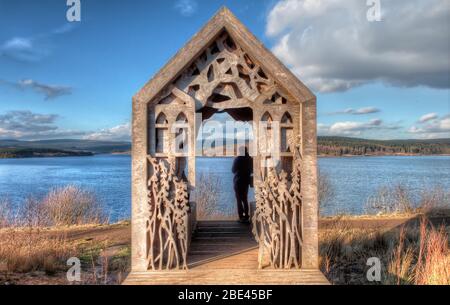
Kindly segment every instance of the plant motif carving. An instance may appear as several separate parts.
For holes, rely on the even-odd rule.
[[[282,171],[279,175],[274,167],[269,168],[266,176],[256,186],[255,196],[256,198],[256,210],[253,217],[253,233],[259,244],[258,266],[261,270],[266,255],[271,267],[278,269],[300,268],[301,264],[301,248],[302,244],[301,225],[301,170],[301,156],[298,144],[295,149],[293,169],[291,174]]]
[[[187,182],[180,178],[175,173],[175,159],[168,162],[154,158],[148,160],[152,173],[148,181],[148,208],[149,216],[146,224],[147,246],[147,254],[148,268],[152,270],[175,269],[187,269],[188,227],[188,217],[189,207]]]

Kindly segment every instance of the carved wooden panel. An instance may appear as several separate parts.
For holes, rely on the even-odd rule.
[[[185,69],[151,101],[148,108],[149,122],[149,159],[153,170],[149,180],[149,206],[151,214],[147,228],[149,256],[148,256],[149,268],[156,270],[185,268],[187,236],[172,233],[174,229],[186,231],[187,222],[182,220],[186,215],[181,212],[187,207],[188,203],[178,206],[176,196],[188,196],[188,190],[181,195],[172,191],[184,183],[180,176],[180,162],[188,158],[189,180],[191,187],[195,182],[195,153],[192,149],[196,143],[195,112],[203,113],[203,120],[207,119],[217,111],[227,111],[235,120],[251,120],[257,123],[264,122],[269,126],[264,130],[256,130],[255,135],[259,144],[254,161],[256,173],[261,167],[260,159],[266,160],[268,151],[277,150],[277,158],[282,158],[281,168],[294,168],[292,175],[299,175],[292,165],[293,147],[288,144],[299,133],[300,111],[299,104],[245,51],[224,31]],[[298,266],[301,240],[297,228],[300,215],[300,202],[290,190],[297,185],[283,173],[278,175],[274,168],[256,190],[259,210],[256,221],[258,225],[255,230],[263,235],[257,236],[271,253],[273,267]],[[181,152],[174,140],[179,133],[189,139]],[[177,129],[172,135],[174,124],[181,122],[187,124]],[[264,213],[269,207],[275,213],[270,217]],[[176,161],[166,166],[167,161],[172,159]],[[276,143],[270,140],[274,138],[279,139]],[[258,182],[259,172],[254,179]],[[174,218],[175,213],[182,218]],[[250,114],[244,109],[251,109]],[[266,232],[271,238],[265,237]]]
[[[259,257],[258,255],[259,268],[263,268],[263,261],[268,260],[272,268],[282,269],[297,268],[301,267],[301,248],[302,244],[301,211],[302,206],[301,201],[301,156],[298,144],[295,148],[294,162],[292,172],[288,173],[283,169],[279,175],[274,167],[268,168],[267,174],[262,180],[257,182],[255,195],[256,199],[256,210],[253,216],[253,233],[259,244]]]
[[[154,99],[153,104],[170,104],[179,98],[194,101],[197,110],[207,107],[215,109],[227,109],[248,107],[260,105],[286,105],[294,100],[262,69],[240,46],[239,47],[227,33],[223,32],[203,53],[168,86]]]
[[[148,204],[149,216],[146,222],[147,250],[147,256],[148,268],[152,270],[175,269],[187,269],[188,228],[188,215],[189,207],[187,183],[178,177],[175,172],[175,159],[172,159],[168,162],[154,158],[148,160],[151,173],[148,183]]]
[[[237,120],[252,120],[258,124],[267,111],[275,123],[270,131],[256,131],[253,138],[276,137],[282,139],[275,149],[279,153],[281,167],[275,170],[294,171],[290,180],[272,170],[258,186],[258,208],[255,231],[264,248],[270,254],[272,265],[278,268],[284,266],[295,266],[299,264],[299,247],[302,246],[302,266],[306,268],[317,268],[318,255],[317,240],[317,212],[316,99],[312,92],[305,86],[238,21],[227,9],[223,8],[133,97],[132,194],[133,223],[132,242],[132,265],[134,271],[139,271],[182,268],[186,267],[186,239],[187,198],[189,191],[195,187],[195,151],[197,124],[194,114],[202,112],[204,121],[218,111],[225,111]],[[289,140],[302,135],[303,171],[302,188],[303,194],[300,202],[300,183],[293,178],[300,180],[299,156],[294,157],[295,147],[288,145]],[[260,181],[261,164],[272,157],[263,152],[258,144],[254,158],[255,182]],[[174,137],[187,131],[187,153],[175,144]],[[173,133],[174,123],[181,112],[185,114],[188,126]],[[183,168],[188,168],[188,185],[177,177],[183,176]],[[303,232],[300,228],[300,214],[302,214]],[[270,208],[274,213],[266,213]],[[165,114],[158,120],[160,113]],[[277,128],[276,122],[281,122]]]

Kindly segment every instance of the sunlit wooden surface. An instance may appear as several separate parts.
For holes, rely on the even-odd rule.
[[[232,221],[212,221],[210,222],[199,222],[197,230],[192,241],[188,257],[189,270],[158,272],[136,272],[129,275],[124,283],[128,285],[162,285],[173,284],[177,285],[236,284],[240,285],[249,284],[261,285],[268,284],[297,284],[301,285],[316,284],[330,284],[318,269],[310,270],[276,270],[268,268],[258,270],[258,247],[251,234],[251,226]]]

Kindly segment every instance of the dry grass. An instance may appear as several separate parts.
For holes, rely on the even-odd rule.
[[[426,221],[422,221],[420,228],[420,233],[419,252],[416,267],[414,271],[414,284],[429,284],[450,285],[450,254],[448,246],[448,236],[444,226],[437,230],[433,228],[431,230],[427,229],[427,225]]]
[[[416,192],[402,184],[398,183],[391,186],[385,186],[380,188],[375,195],[370,197],[366,203],[366,211],[370,214],[386,215],[405,214],[412,214],[423,213],[429,215],[447,215],[450,210],[450,192],[439,185],[428,188],[420,192]]]
[[[45,284],[51,283],[60,284],[70,284],[66,278],[66,273],[69,267],[65,264],[70,257],[78,257],[81,261],[81,281],[73,284],[120,284],[130,270],[131,264],[131,249],[128,243],[118,245],[110,242],[107,237],[104,241],[99,241],[84,235],[76,239],[66,237],[73,232],[76,236],[80,226],[46,229],[30,228],[21,228],[13,227],[0,229],[0,285],[7,282],[12,283],[22,283]],[[115,226],[81,226],[87,230],[91,228],[111,228]]]
[[[82,270],[84,270],[80,284],[99,285],[109,285],[120,284],[124,280],[127,273],[130,272],[131,266],[131,249],[130,245],[116,247],[118,246],[110,246],[107,241],[100,243],[91,243],[78,248],[78,257],[80,257],[82,262]]]
[[[69,257],[76,256],[82,260],[83,284],[119,284],[130,269],[130,249],[128,241],[113,245],[103,242],[93,241],[85,237],[80,241],[69,240],[66,235],[73,229],[69,227],[49,229],[44,228],[44,224],[79,224],[99,221],[103,219],[98,212],[98,206],[92,203],[93,198],[80,191],[74,191],[69,187],[62,192],[51,191],[43,200],[30,199],[24,204],[25,208],[15,214],[8,200],[0,201],[0,242],[0,282],[3,273],[39,271],[50,275],[57,274],[64,285],[65,281],[66,262]],[[418,226],[409,226],[388,230],[382,228],[366,229],[357,229],[337,220],[332,228],[320,230],[320,262],[321,268],[331,282],[337,284],[370,284],[366,278],[367,259],[371,257],[379,257],[382,263],[382,284],[450,284],[450,258],[448,233],[445,227],[435,228],[423,218]],[[202,176],[199,185],[204,187],[198,196],[197,204],[201,206],[200,217],[217,217],[218,193],[220,189],[218,178]],[[428,192],[422,195],[418,199],[423,211],[429,211],[428,206],[435,207],[445,205],[447,193],[442,190]],[[73,208],[73,202],[82,202],[84,207],[81,213],[75,208],[75,217],[65,217]],[[65,210],[57,206],[55,202],[66,202],[60,206],[69,207]],[[410,198],[406,195],[398,198]]]
[[[321,268],[331,282],[337,284],[370,284],[365,275],[369,267],[365,265],[369,257],[378,257],[382,264],[382,284],[441,284],[446,285],[450,284],[450,252],[448,246],[448,236],[444,226],[436,230],[424,217],[419,226],[410,226],[387,231],[380,229],[355,229],[343,226],[338,221],[333,228],[320,231],[320,262]]]
[[[49,274],[67,269],[66,260],[78,253],[75,245],[67,240],[63,229],[57,233],[50,233],[48,227],[70,226],[86,224],[97,224],[106,222],[101,206],[92,193],[74,186],[53,189],[41,200],[31,197],[26,200],[18,211],[14,209],[9,201],[5,200],[0,201],[0,269],[9,272],[27,272],[39,270]]]
[[[60,270],[66,269],[66,263],[67,259],[74,255],[76,251],[75,247],[67,241],[64,235],[50,236],[35,228],[8,228],[0,230],[0,263],[3,267],[3,271],[12,272],[17,272],[44,271],[48,274],[52,274]]]
[[[107,241],[101,242],[91,238],[79,240],[67,237],[72,233],[76,234],[82,228],[101,225],[107,222],[102,206],[93,193],[75,186],[67,186],[50,190],[48,194],[42,198],[29,197],[21,204],[19,209],[14,209],[10,201],[5,199],[0,200],[0,283],[12,283],[16,282],[35,283],[39,284],[53,282],[59,284],[67,284],[66,273],[69,267],[66,263],[71,256],[80,258],[82,265],[82,284],[119,284],[130,269],[130,245],[119,246],[115,245],[109,245]]]

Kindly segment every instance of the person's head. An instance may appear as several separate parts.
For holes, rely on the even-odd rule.
[[[238,156],[247,156],[249,155],[248,150],[248,148],[244,145],[240,145],[238,148]]]

